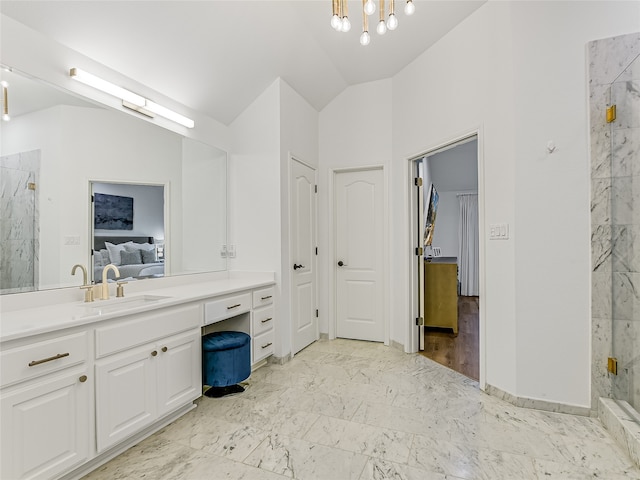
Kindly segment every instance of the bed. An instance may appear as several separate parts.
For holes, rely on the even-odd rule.
[[[158,259],[153,237],[111,236],[95,236],[93,251],[93,278],[95,283],[101,283],[103,268],[110,263],[116,265],[120,273],[120,279],[132,279],[164,276],[164,263]],[[107,273],[108,280],[116,280],[115,272],[110,269]]]

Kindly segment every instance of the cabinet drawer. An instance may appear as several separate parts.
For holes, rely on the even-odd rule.
[[[274,325],[274,306],[270,306],[254,310],[253,317],[253,336],[257,336],[266,331],[273,329]]]
[[[274,340],[275,334],[273,329],[269,331],[264,333],[253,338],[253,363],[255,363],[270,355],[274,354]]]
[[[96,329],[96,358],[100,358],[113,353],[156,340],[160,338],[184,331],[201,325],[199,308],[196,304],[191,306],[163,309],[143,314],[135,315],[107,326]]]
[[[228,296],[223,298],[208,302],[205,305],[205,325],[211,324],[224,319],[233,317],[241,313],[249,312],[251,308],[251,293],[245,293],[243,294]]]
[[[257,308],[263,306],[272,304],[275,291],[275,287],[268,287],[268,288],[257,290],[253,292],[253,308]]]
[[[78,364],[85,362],[87,358],[88,344],[86,331],[74,334],[58,337],[3,351],[0,355],[0,369],[3,387],[17,382],[22,381]]]

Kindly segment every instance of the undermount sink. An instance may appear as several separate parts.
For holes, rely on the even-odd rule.
[[[96,304],[86,307],[89,313],[94,314],[102,314],[131,309],[155,303],[161,300],[172,298],[167,296],[147,295],[139,295],[137,296],[118,298],[104,301],[96,300]]]

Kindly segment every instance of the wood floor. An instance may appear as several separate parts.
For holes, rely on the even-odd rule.
[[[459,333],[456,337],[450,329],[425,328],[425,350],[421,354],[466,376],[479,381],[479,297],[458,296]]]

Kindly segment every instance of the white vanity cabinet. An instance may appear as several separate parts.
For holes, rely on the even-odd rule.
[[[253,362],[254,364],[266,358],[274,353],[274,348],[275,332],[274,328],[275,322],[275,311],[273,302],[274,292],[274,286],[254,291],[252,297],[253,310],[252,329],[252,336]]]
[[[249,333],[252,339],[252,367],[264,363],[274,352],[274,283],[271,276],[254,274],[243,277],[175,285],[144,308],[141,303],[113,300],[104,312],[79,302],[63,303],[3,312],[0,349],[0,404],[1,448],[0,479],[32,479],[49,480],[80,478],[101,464],[194,408],[194,401],[202,395],[202,335],[211,331],[234,330]]]
[[[98,358],[95,363],[96,381],[96,425],[97,453],[102,452],[151,424],[166,414],[198,398],[202,394],[201,375],[201,353],[200,310],[197,304],[185,307],[171,308],[134,316],[96,329],[96,350]]]
[[[30,343],[4,346],[0,357],[2,368],[2,387],[0,391],[0,413],[2,452],[0,478],[13,479],[31,478],[36,479],[54,478],[87,460],[90,452],[91,412],[92,391],[94,383],[87,365],[88,338],[85,331],[73,334],[55,336]]]

